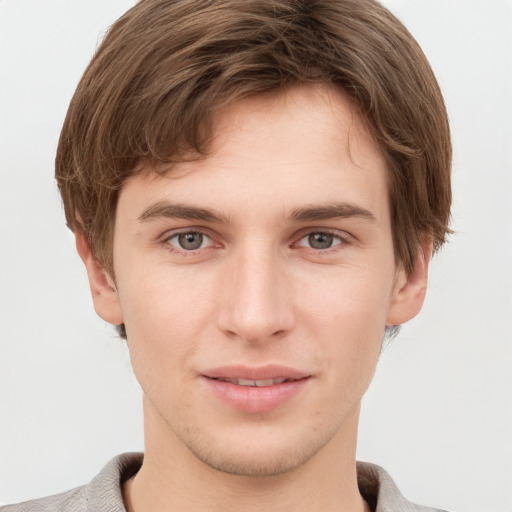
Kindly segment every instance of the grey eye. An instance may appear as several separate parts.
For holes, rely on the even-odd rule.
[[[177,243],[181,249],[187,250],[189,251],[196,250],[202,247],[204,241],[204,237],[202,233],[198,232],[187,232],[175,235],[174,239],[176,239]]]
[[[319,250],[331,248],[333,244],[334,238],[333,234],[319,232],[317,233],[312,233],[308,235],[308,242],[311,247]]]

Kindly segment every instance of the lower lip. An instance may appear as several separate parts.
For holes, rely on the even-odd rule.
[[[260,387],[254,386],[244,386],[209,378],[204,378],[211,391],[221,400],[232,407],[241,411],[255,413],[271,411],[283,405],[301,392],[311,378],[304,378],[299,380],[287,381],[282,383],[269,386]]]

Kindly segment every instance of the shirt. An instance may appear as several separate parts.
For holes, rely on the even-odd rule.
[[[122,483],[137,473],[142,464],[143,453],[126,453],[113,458],[89,484],[56,495],[12,505],[0,506],[0,512],[126,512],[122,496]],[[359,490],[374,512],[444,512],[440,510],[413,504],[404,498],[387,472],[382,468],[373,464],[358,461],[357,466]]]

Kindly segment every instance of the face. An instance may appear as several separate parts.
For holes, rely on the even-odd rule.
[[[269,475],[292,470],[355,437],[359,403],[373,376],[386,324],[400,324],[420,310],[425,275],[407,277],[395,266],[384,160],[343,93],[328,88],[302,87],[271,97],[258,97],[236,102],[220,112],[215,125],[215,136],[210,155],[203,160],[175,165],[166,176],[132,177],[120,193],[114,235],[114,268],[116,279],[99,284],[94,300],[99,315],[113,323],[125,323],[134,371],[145,394],[147,431],[169,445],[186,447],[189,455],[223,472],[250,475]]]

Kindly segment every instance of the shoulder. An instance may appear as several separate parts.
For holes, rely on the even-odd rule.
[[[122,483],[138,471],[142,463],[142,453],[126,453],[118,456],[111,460],[89,484],[55,495],[11,505],[0,507],[0,512],[97,512],[101,510],[109,510],[109,512],[125,512],[122,496]]]
[[[0,512],[51,512],[72,511],[81,512],[87,510],[86,500],[84,491],[86,486],[83,486],[55,495],[11,505],[0,507]]]
[[[369,504],[373,512],[447,512],[442,510],[419,505],[409,501],[402,495],[397,486],[389,474],[381,467],[374,464],[363,462],[357,462],[358,484],[362,495]]]

